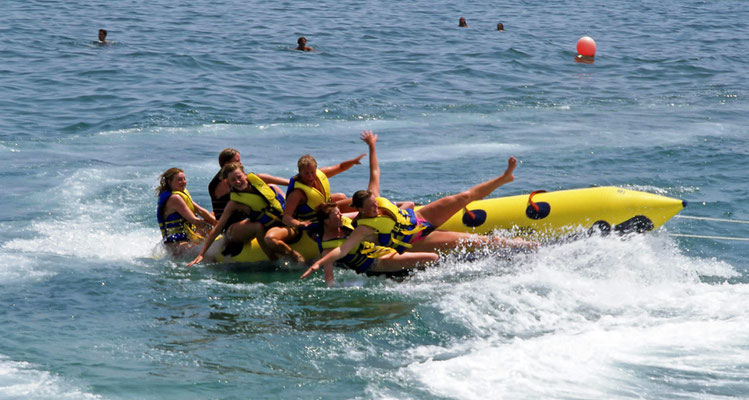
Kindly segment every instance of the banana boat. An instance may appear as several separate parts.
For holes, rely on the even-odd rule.
[[[479,200],[471,203],[463,210],[454,215],[437,229],[483,234],[489,234],[496,230],[510,231],[513,235],[533,239],[562,236],[574,232],[598,230],[604,233],[612,232],[623,233],[651,231],[663,225],[686,206],[686,201],[645,192],[615,187],[594,187],[550,192],[536,191],[529,194]],[[240,253],[232,256],[224,255],[218,251],[213,257],[219,262],[260,262],[269,260],[254,240],[242,248]],[[298,242],[290,245],[308,259],[320,257],[316,242],[305,233]],[[223,238],[219,237],[212,248],[223,249]]]

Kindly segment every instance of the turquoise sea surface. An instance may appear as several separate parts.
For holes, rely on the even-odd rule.
[[[730,0],[454,2],[174,0],[100,2],[4,0],[0,24],[0,399],[616,399],[717,399],[749,397],[749,266],[749,151],[749,2]],[[299,265],[186,265],[163,257],[155,215],[157,177],[170,166],[184,168],[195,201],[209,208],[207,185],[218,169],[217,155],[224,147],[238,148],[248,169],[284,177],[294,175],[298,156],[308,153],[327,166],[367,151],[358,134],[371,129],[377,133],[384,196],[425,203],[502,173],[511,154],[521,160],[513,181],[491,196],[612,185],[688,200],[682,215],[709,219],[674,218],[656,232],[628,237],[595,237],[542,247],[537,252],[511,256],[487,249],[469,257],[446,255],[438,265],[398,282],[337,271],[340,287],[327,289],[320,274],[301,282]],[[331,179],[332,191],[350,194],[367,183],[366,163]],[[576,41],[587,34],[599,48],[593,64],[575,63]],[[110,45],[94,44],[100,27],[109,30]],[[301,35],[314,52],[292,51]],[[469,28],[458,28],[458,18],[466,17]]]

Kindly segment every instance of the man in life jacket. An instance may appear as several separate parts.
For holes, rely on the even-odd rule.
[[[351,208],[346,206],[346,196],[342,193],[331,194],[328,178],[332,177],[351,168],[354,164],[360,164],[360,160],[367,154],[362,154],[357,157],[331,166],[323,167],[319,169],[316,160],[310,155],[304,155],[298,161],[298,174],[290,179],[286,196],[286,206],[283,216],[284,227],[271,228],[265,236],[267,245],[278,253],[285,253],[297,262],[304,262],[303,256],[289,247],[288,244],[294,242],[300,238],[301,231],[306,230],[310,232],[317,228],[316,211],[319,206],[326,202],[341,202],[347,211]]]

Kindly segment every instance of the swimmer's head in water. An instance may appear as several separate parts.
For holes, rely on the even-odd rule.
[[[500,31],[504,31],[504,27],[502,23],[501,22],[497,24],[497,30]]]
[[[306,45],[307,39],[304,37],[299,37],[297,42],[300,48],[301,47],[305,47]]]
[[[99,41],[104,42],[106,41],[107,31],[104,29],[99,29],[98,33],[98,37]]]
[[[460,17],[459,22],[459,27],[468,27],[468,25],[465,18],[464,17]]]

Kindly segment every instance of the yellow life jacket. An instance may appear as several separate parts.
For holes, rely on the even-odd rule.
[[[281,220],[284,208],[283,197],[267,185],[263,180],[253,173],[248,173],[247,178],[248,182],[258,193],[241,192],[233,191],[230,194],[230,200],[246,205],[250,208],[250,220],[254,222],[259,222],[266,226],[266,227],[274,222]]]
[[[287,197],[295,189],[300,189],[306,194],[306,203],[298,206],[295,212],[294,218],[305,221],[316,219],[316,210],[323,203],[331,201],[331,195],[330,188],[327,176],[321,170],[317,169],[316,176],[323,189],[322,192],[315,188],[298,181],[298,175],[292,178],[287,191]]]
[[[392,248],[383,246],[379,246],[371,242],[363,241],[338,261],[359,273],[363,273],[370,268],[376,258],[397,252]],[[338,238],[319,242],[320,251],[340,247],[346,240],[346,238]],[[342,219],[343,225],[349,232],[355,230],[351,220],[343,215]]]
[[[163,211],[169,198],[172,194],[176,194],[183,199],[190,211],[194,214],[195,210],[194,204],[188,190],[186,189],[183,191],[167,191],[160,193],[157,211],[157,220],[165,243],[187,241],[198,241],[204,238],[197,234],[195,226],[186,220],[177,212],[175,212],[167,216],[163,216]]]
[[[385,198],[377,197],[376,200],[378,208],[386,213],[372,218],[358,218],[356,221],[357,225],[362,225],[370,227],[376,231],[378,244],[384,246],[391,247],[400,253],[404,252],[406,249],[414,247],[409,243],[417,233],[432,227],[429,225],[424,225],[419,223],[414,213],[413,209],[401,210],[394,204]]]

